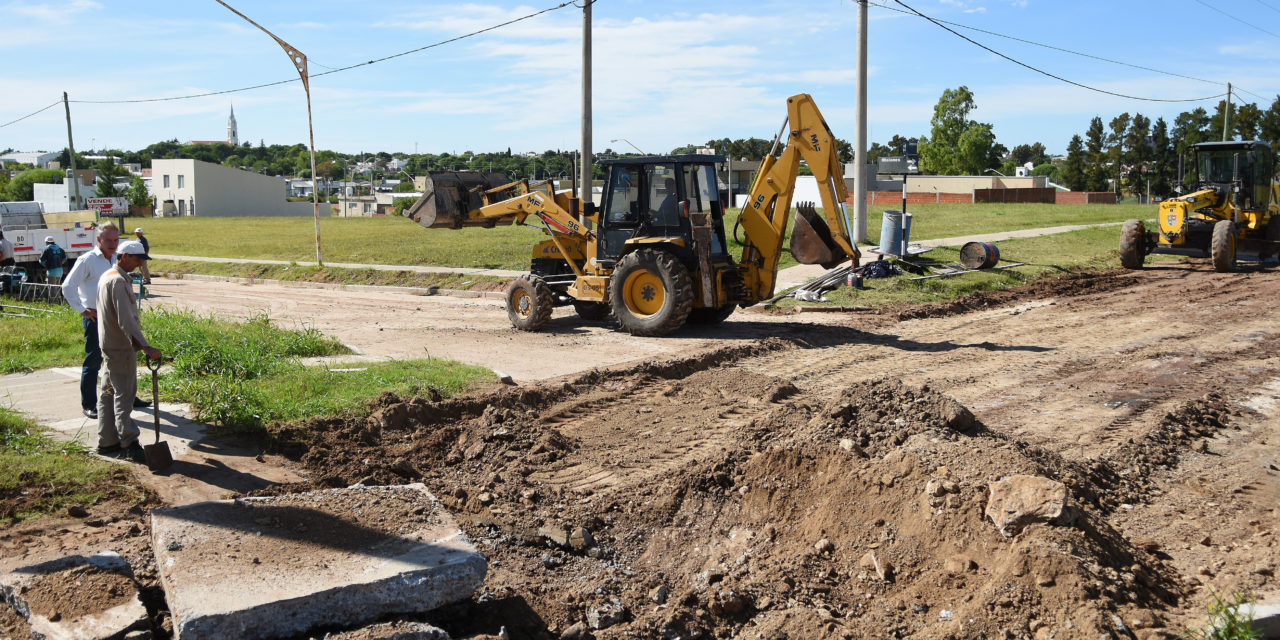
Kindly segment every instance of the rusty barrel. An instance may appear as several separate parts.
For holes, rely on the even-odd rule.
[[[497,172],[450,172],[429,172],[415,180],[415,186],[424,193],[416,202],[405,209],[403,215],[428,228],[460,228],[464,226],[494,226],[498,220],[472,221],[467,219],[467,214],[484,206],[482,194],[485,190],[495,189],[511,182],[505,174]]]
[[[995,266],[1000,258],[998,247],[991,243],[973,241],[963,245],[960,252],[960,261],[963,266],[970,269],[987,269]]]

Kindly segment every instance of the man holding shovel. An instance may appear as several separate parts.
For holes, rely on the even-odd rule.
[[[98,404],[99,428],[98,453],[106,455],[125,453],[132,460],[142,462],[146,457],[138,442],[139,430],[131,418],[137,383],[137,351],[142,350],[150,360],[159,360],[162,352],[148,343],[140,328],[136,301],[128,275],[150,258],[140,242],[128,241],[118,245],[116,263],[99,279],[97,298],[98,336],[106,370],[100,389]]]

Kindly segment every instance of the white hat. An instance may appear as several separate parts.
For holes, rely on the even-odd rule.
[[[53,244],[54,240],[52,236],[47,236],[44,241],[45,244]]]
[[[143,228],[139,227],[140,228],[135,228],[134,233],[136,234],[143,233]]]
[[[127,241],[121,243],[118,247],[117,252],[117,256],[129,254],[138,256],[145,260],[149,260],[150,258],[142,244],[136,241]]]

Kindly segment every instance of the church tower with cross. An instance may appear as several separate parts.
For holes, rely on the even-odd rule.
[[[239,146],[237,125],[234,113],[234,107],[232,104],[227,126],[227,143],[233,146]]]

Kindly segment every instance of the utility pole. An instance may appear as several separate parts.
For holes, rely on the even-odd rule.
[[[1227,96],[1224,110],[1223,135],[1222,140],[1226,142],[1229,138],[1228,135],[1230,118],[1232,85],[1229,81],[1227,84]]]
[[[855,242],[867,242],[867,208],[866,201],[867,187],[866,183],[867,133],[867,19],[868,4],[867,0],[858,0],[858,23],[856,67],[858,73],[856,139],[854,150],[855,199],[854,228],[850,231]]]
[[[585,0],[583,7],[582,87],[581,159],[580,166],[581,176],[579,197],[583,208],[579,210],[580,222],[585,220],[581,213],[587,204],[593,201],[592,171],[592,48],[591,15],[593,0]]]
[[[69,160],[73,190],[75,202],[73,206],[68,209],[71,211],[76,211],[80,210],[81,205],[78,175],[76,171],[76,154],[73,142],[71,121],[69,107],[68,93],[64,91],[64,107],[66,114],[68,137]]]

